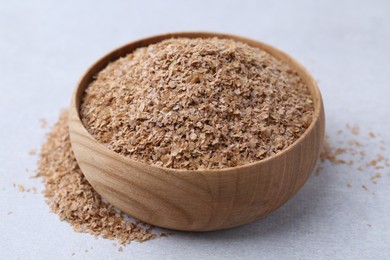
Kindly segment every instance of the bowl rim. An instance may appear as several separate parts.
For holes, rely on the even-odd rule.
[[[95,62],[83,73],[74,90],[72,95],[69,113],[75,108],[78,122],[82,126],[89,138],[102,148],[118,156],[125,161],[142,166],[150,167],[161,170],[165,172],[178,173],[195,173],[215,174],[233,172],[244,169],[262,165],[285,155],[295,148],[304,139],[312,132],[324,113],[322,97],[317,82],[306,68],[300,63],[282,50],[260,41],[241,36],[230,34],[213,32],[197,31],[187,31],[183,32],[174,32],[162,34],[157,34],[152,36],[146,37],[129,42],[114,49],[103,56]],[[104,63],[102,70],[111,62],[112,62],[132,52],[127,52],[122,55],[118,55],[131,45],[135,46],[133,51],[139,48],[148,46],[170,38],[211,38],[213,37],[224,39],[230,39],[242,42],[252,47],[259,48],[258,44],[262,46],[260,49],[268,53],[277,59],[286,62],[294,68],[307,85],[312,97],[314,105],[314,109],[311,122],[302,135],[286,148],[273,155],[260,160],[232,167],[228,167],[213,169],[198,169],[172,168],[155,165],[136,160],[116,152],[110,149],[102,143],[99,142],[85,127],[81,120],[80,113],[80,108],[81,100],[78,101],[78,94],[85,80],[89,77],[88,82],[82,90],[83,93],[92,81],[93,77],[96,73],[91,76],[91,72]],[[118,57],[113,59],[113,56]]]

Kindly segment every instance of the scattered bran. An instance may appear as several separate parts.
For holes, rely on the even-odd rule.
[[[379,179],[381,178],[384,173],[380,170],[386,171],[390,166],[389,159],[386,154],[381,153],[387,149],[384,149],[385,142],[382,140],[378,141],[378,134],[369,131],[367,137],[360,136],[360,127],[356,126],[351,127],[348,123],[346,127],[352,135],[350,140],[338,141],[337,144],[330,144],[329,136],[326,136],[324,146],[320,156],[320,161],[317,167],[316,176],[320,175],[324,168],[324,163],[327,161],[334,165],[347,165],[352,168],[356,168],[357,172],[364,172],[370,175],[370,180],[372,184],[377,184]],[[374,142],[381,144],[375,157],[371,157],[372,152],[368,146]],[[367,186],[363,184],[362,189],[368,190]],[[337,130],[337,135],[344,132],[341,130]],[[352,186],[350,183],[347,183],[348,188]],[[360,141],[356,140],[357,137]],[[355,130],[359,128],[359,131]]]
[[[24,192],[25,190],[24,186],[20,184],[18,184],[18,191],[20,192]]]
[[[105,238],[118,240],[122,244],[127,244],[134,240],[141,242],[161,236],[152,233],[152,227],[141,222],[136,223],[128,219],[126,215],[104,201],[93,189],[83,175],[76,161],[72,151],[69,138],[67,120],[68,116],[66,111],[61,113],[59,120],[48,135],[47,140],[43,145],[40,154],[40,159],[38,163],[37,176],[42,177],[45,187],[44,194],[51,209],[55,213],[59,215],[60,219],[69,222],[76,232],[87,232],[97,236],[101,236]]]

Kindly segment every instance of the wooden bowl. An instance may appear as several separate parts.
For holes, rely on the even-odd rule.
[[[315,81],[306,69],[291,57],[279,50],[266,44],[242,37],[214,33],[193,32],[189,33],[176,33],[155,36],[133,42],[113,51],[99,60],[84,74],[74,92],[70,108],[69,128],[72,146],[75,156],[82,171],[89,182],[102,197],[126,213],[147,223],[170,229],[194,231],[204,231],[224,229],[241,225],[263,217],[280,207],[298,191],[306,181],[315,167],[323,143],[324,131],[324,111],[320,92]],[[315,108],[313,121],[304,134],[294,143],[286,149],[275,155],[257,162],[238,167],[213,170],[194,170],[162,168],[135,161],[108,149],[92,137],[82,124],[79,113],[80,104],[84,91],[93,80],[93,76],[103,69],[109,63],[137,49],[172,37],[215,37],[228,38],[247,43],[251,46],[257,47],[290,64],[306,82],[310,89]]]

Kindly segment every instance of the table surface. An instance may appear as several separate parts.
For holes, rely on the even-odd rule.
[[[390,1],[243,1],[38,1],[0,1],[0,134],[1,138],[0,163],[0,259],[86,259],[127,259],[132,257],[154,259],[166,258],[173,259],[194,258],[333,259],[390,259],[390,168],[378,169],[364,165],[381,152],[383,156],[389,156],[390,133],[390,65]],[[26,188],[37,187],[40,192],[44,188],[39,179],[31,179],[37,158],[28,154],[31,149],[39,150],[48,129],[41,129],[39,119],[44,118],[51,124],[56,121],[60,110],[67,107],[73,87],[86,68],[105,53],[121,45],[139,38],[167,32],[198,30],[223,32],[242,35],[274,45],[290,54],[306,66],[318,81],[323,95],[326,112],[326,126],[330,144],[337,145],[339,141],[358,140],[366,152],[365,158],[360,161],[354,156],[355,165],[323,163],[320,175],[313,174],[299,193],[280,209],[266,218],[238,228],[218,232],[200,233],[176,232],[172,236],[142,243],[133,242],[121,252],[108,240],[74,232],[68,223],[60,221],[57,215],[50,213],[41,193],[20,192],[12,184],[21,184]],[[361,133],[354,135],[346,128],[346,124],[359,127]],[[381,175],[376,184],[371,179],[378,171]],[[369,132],[374,132],[377,138],[368,138]],[[359,163],[365,167],[363,171],[356,170]],[[344,154],[346,159],[354,155]]]

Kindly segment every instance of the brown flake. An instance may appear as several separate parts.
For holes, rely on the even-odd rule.
[[[353,135],[359,135],[360,133],[360,128],[357,126],[352,126],[348,124],[346,126],[350,131]]]
[[[377,164],[377,160],[373,160],[369,162],[368,165],[369,166],[376,166]]]
[[[387,170],[390,165],[390,159],[379,152],[373,160],[372,156],[368,162],[366,158],[373,153],[370,146],[370,152],[368,152],[368,143],[364,142],[360,142],[354,138],[353,139],[340,142],[335,142],[337,145],[330,145],[328,136],[326,136],[324,146],[320,155],[320,159],[315,175],[319,176],[324,167],[323,162],[328,161],[334,165],[345,164],[352,168],[357,163],[359,167],[355,168],[358,172],[365,172],[368,174],[372,173],[374,168],[377,172],[373,175],[369,176],[370,180],[373,184],[377,184],[379,179],[385,174],[381,170]],[[382,145],[385,144],[383,140],[378,141],[378,151],[382,151]],[[371,132],[371,136],[377,137],[378,135]],[[348,123],[346,128],[353,129]],[[367,186],[363,185],[362,188],[368,190]],[[347,187],[352,186],[348,182]]]
[[[18,184],[17,188],[18,186],[18,189],[19,192],[24,192],[25,190],[24,186],[20,184]]]
[[[378,172],[373,176],[372,175],[371,180],[373,184],[377,184],[377,179],[380,178],[381,178],[381,174]]]
[[[335,155],[338,155],[346,153],[346,149],[342,148],[337,148],[335,152]]]
[[[377,163],[378,162],[382,162],[385,158],[383,155],[379,154],[378,154],[376,158]]]

